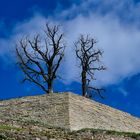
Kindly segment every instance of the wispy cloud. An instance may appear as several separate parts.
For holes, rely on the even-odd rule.
[[[120,93],[125,97],[129,95],[129,94],[124,88],[120,88],[118,89],[119,93]]]
[[[15,42],[21,37],[27,34],[34,34],[38,32],[42,31],[45,22],[49,20],[50,21],[62,24],[64,28],[63,29],[66,35],[68,48],[67,48],[65,61],[64,61],[62,66],[61,71],[64,76],[67,83],[69,83],[73,81],[77,81],[78,77],[79,70],[76,65],[77,65],[74,53],[74,48],[73,42],[77,39],[78,35],[82,33],[86,34],[90,34],[98,40],[98,45],[104,52],[103,58],[103,62],[107,67],[107,71],[102,72],[96,74],[98,80],[94,83],[100,85],[105,85],[114,84],[118,82],[127,77],[130,77],[140,72],[140,62],[139,58],[140,46],[140,23],[139,25],[140,15],[137,13],[140,13],[140,3],[135,4],[132,0],[123,0],[125,1],[117,0],[111,0],[107,1],[101,0],[88,0],[86,1],[81,1],[81,4],[77,6],[73,5],[71,8],[61,12],[61,13],[47,19],[41,15],[37,15],[23,22],[16,25],[8,39],[0,39],[0,56],[5,59],[5,55],[11,55],[9,50],[13,50],[15,46]]]

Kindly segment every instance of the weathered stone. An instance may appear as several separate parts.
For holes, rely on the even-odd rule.
[[[48,125],[52,126],[61,127],[72,130],[78,130],[84,128],[90,128],[110,130],[130,132],[140,132],[140,119],[132,116],[129,114],[110,107],[99,103],[81,96],[75,94],[69,93],[61,93],[57,94],[43,95],[38,96],[26,97],[15,99],[4,101],[0,101],[0,120],[1,124],[10,124],[17,127],[22,125],[22,127],[27,126],[25,125],[35,124],[34,128],[37,122],[38,123],[44,125]],[[29,129],[35,129],[30,126],[31,128]]]
[[[68,94],[69,96],[69,115],[70,129],[75,130],[76,130],[84,128],[92,128],[110,130],[120,131],[133,132],[140,132],[140,119],[132,116],[129,114],[116,109],[110,107],[99,103],[89,99],[73,94]]]

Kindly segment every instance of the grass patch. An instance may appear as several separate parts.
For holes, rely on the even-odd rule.
[[[124,136],[134,138],[140,137],[140,133],[128,132],[122,132],[110,130],[94,129],[92,128],[84,128],[86,129],[82,129],[77,131],[75,131],[80,133],[83,132],[89,132],[87,131],[94,133],[92,134],[97,133],[103,133],[104,132],[109,135],[118,135],[116,136],[120,135],[118,136]]]
[[[0,140],[15,140],[17,139],[13,138],[8,137],[4,134],[0,134]]]
[[[13,130],[20,131],[24,129],[22,129],[17,127],[6,125],[0,125],[0,130]]]

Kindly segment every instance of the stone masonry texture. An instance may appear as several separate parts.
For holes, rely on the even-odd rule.
[[[140,131],[140,119],[132,116],[129,114],[110,107],[99,103],[81,96],[68,92],[66,93],[59,93],[47,95],[34,96],[15,99],[3,101],[0,101],[0,123],[3,124],[8,124],[10,123],[15,126],[22,125],[19,123],[23,121],[26,122],[40,122],[51,126],[60,127],[72,130],[77,130],[85,128],[103,129],[107,130],[111,130],[127,132],[134,132],[139,133]]]
[[[136,132],[140,133],[140,119],[132,116],[129,114],[118,110],[105,105],[99,103],[89,99],[85,98],[81,96],[78,96],[74,94],[69,94],[69,115],[70,129],[75,130],[76,130],[84,128],[93,128],[98,129],[113,130],[117,131]]]

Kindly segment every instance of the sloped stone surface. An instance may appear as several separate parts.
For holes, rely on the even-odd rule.
[[[110,130],[130,132],[140,132],[140,119],[132,116],[129,114],[110,107],[91,100],[72,93],[59,93],[61,94],[42,95],[38,96],[26,97],[15,99],[4,101],[0,101],[0,124],[6,124],[18,127],[23,127],[27,125],[37,124],[42,126],[51,125],[49,126],[61,127],[72,130],[78,130],[84,128],[90,128]]]
[[[72,130],[76,130],[84,128],[92,128],[110,130],[120,131],[133,132],[140,132],[140,119],[132,116],[129,114],[116,109],[110,107],[99,103],[89,99],[73,94],[69,94],[69,110],[70,126]]]

